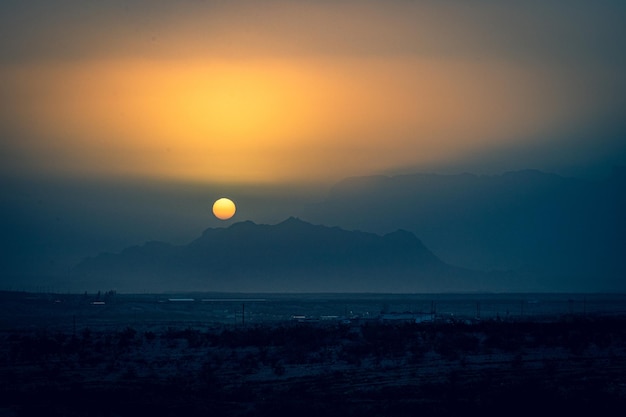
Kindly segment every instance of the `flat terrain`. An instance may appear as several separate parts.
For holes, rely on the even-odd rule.
[[[440,318],[417,323],[408,314],[350,317],[327,316],[323,319],[246,321],[245,305],[238,300],[231,305],[242,305],[241,315],[220,306],[226,320],[207,320],[211,309],[199,311],[180,299],[156,305],[153,299],[126,298],[109,294],[100,298],[40,296],[3,294],[0,333],[0,416],[255,416],[276,415],[375,416],[456,415],[463,413],[490,415],[543,415],[552,412],[619,416],[626,405],[626,316],[619,314],[578,313],[543,316],[488,317],[481,320]],[[248,306],[262,301],[246,299]]]

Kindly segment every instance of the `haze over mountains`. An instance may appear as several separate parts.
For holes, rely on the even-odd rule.
[[[189,290],[291,291],[626,291],[626,267],[622,259],[626,249],[626,169],[617,169],[605,179],[574,179],[532,170],[493,175],[455,175],[425,174],[349,178],[335,185],[324,201],[301,204],[290,194],[257,195],[254,201],[242,194],[232,196],[241,204],[235,219],[222,223],[210,219],[207,187],[146,188],[139,185],[55,187],[51,189],[28,187],[29,192],[8,194],[3,203],[2,284],[6,289],[41,288],[64,291],[104,290],[135,291]],[[93,257],[78,266],[84,257]]]
[[[626,289],[626,270],[623,260],[626,249],[626,169],[617,169],[605,180],[588,180],[569,178],[534,170],[510,172],[500,175],[479,175],[467,174],[453,175],[419,174],[388,177],[384,176],[359,177],[347,179],[337,184],[326,201],[310,209],[304,217],[312,222],[324,220],[327,225],[339,225],[346,228],[382,232],[395,227],[412,231],[436,254],[446,262],[478,270],[514,270],[530,282],[536,282],[543,286],[564,291]]]
[[[381,236],[374,234],[315,225],[292,217],[276,225],[259,225],[249,221],[236,223],[227,228],[209,228],[197,239],[186,245],[175,246],[159,242],[152,242],[129,248],[117,254],[103,254],[80,263],[73,272],[79,279],[136,291],[143,286],[152,290],[175,291],[346,292],[413,292],[470,291],[492,289],[497,282],[485,282],[489,275],[456,268],[441,261],[410,232],[400,230]]]

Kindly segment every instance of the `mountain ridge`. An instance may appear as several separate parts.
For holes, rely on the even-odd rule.
[[[621,259],[626,248],[623,237],[626,233],[626,198],[622,190],[626,189],[626,169],[617,166],[608,177],[592,179],[567,177],[534,169],[519,170],[490,175],[417,173],[393,176],[368,176],[347,178],[335,184],[324,201],[310,206],[303,216],[310,221],[320,221],[350,229],[365,229],[378,233],[397,228],[403,228],[418,235],[432,251],[448,263],[475,270],[510,270],[524,276],[526,280],[563,291],[626,290],[622,278],[626,269]]]
[[[187,291],[328,292],[422,292],[483,290],[493,284],[494,275],[454,267],[442,261],[434,254],[411,232],[400,229],[383,235],[312,224],[294,216],[274,225],[258,224],[251,221],[237,222],[225,228],[208,228],[196,239],[185,245],[178,246],[154,241],[127,248],[118,253],[104,253],[85,259],[74,268],[72,275],[81,280],[101,283],[102,288],[150,287],[156,290]]]

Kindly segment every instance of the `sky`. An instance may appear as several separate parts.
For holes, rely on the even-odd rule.
[[[279,221],[305,203],[316,201],[335,183],[349,176],[427,172],[499,173],[509,170],[535,168],[564,175],[601,176],[625,162],[626,104],[626,4],[621,1],[408,1],[127,1],[29,0],[0,2],[0,171],[4,230],[29,245],[82,247],[82,253],[149,239],[184,241],[203,227],[219,224],[208,215],[213,200],[226,194],[239,200],[236,220]]]

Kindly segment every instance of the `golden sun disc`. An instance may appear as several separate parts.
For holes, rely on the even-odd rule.
[[[221,220],[227,220],[233,217],[236,211],[236,207],[233,201],[227,198],[220,198],[214,202],[212,210],[214,215]]]

